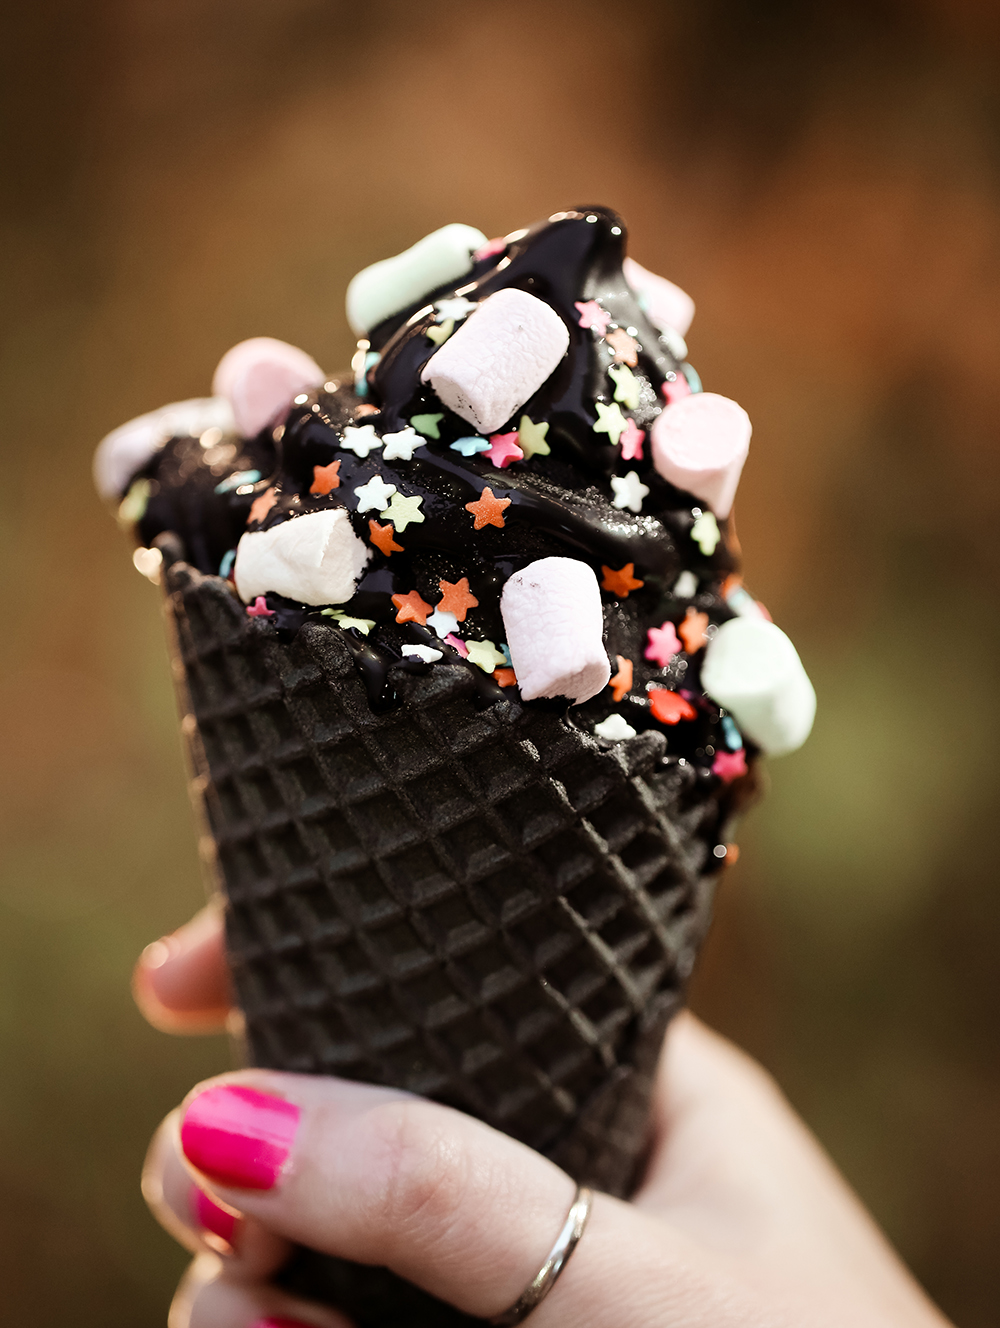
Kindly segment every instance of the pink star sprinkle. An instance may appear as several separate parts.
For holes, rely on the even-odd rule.
[[[455,649],[463,658],[468,657],[468,648],[465,642],[450,632],[443,640]]]
[[[645,431],[639,429],[634,420],[629,417],[626,422],[626,426],[620,437],[620,442],[623,460],[641,460],[643,456],[642,444],[645,437]]]
[[[712,773],[719,776],[727,783],[747,773],[747,767],[744,748],[740,748],[737,752],[727,752],[721,751],[716,754],[712,769]]]
[[[575,307],[580,312],[579,327],[596,331],[601,336],[605,335],[612,317],[607,311],[603,310],[595,299],[584,302],[575,301]]]
[[[489,241],[478,249],[472,253],[472,258],[474,262],[479,262],[489,257],[504,252],[507,246],[505,237],[499,237]]]
[[[524,453],[522,449],[518,444],[518,433],[516,430],[506,434],[495,434],[490,437],[490,447],[481,454],[496,468],[502,469],[507,467],[511,462],[523,459]]]
[[[258,617],[275,616],[275,611],[269,609],[266,600],[263,596],[257,596],[253,604],[246,607],[246,615],[253,617]]]
[[[683,648],[672,623],[666,622],[661,627],[648,629],[648,644],[644,653],[644,657],[655,662],[662,668],[668,667],[674,656],[681,652]]]
[[[668,405],[672,404],[686,397],[691,395],[691,389],[686,377],[681,372],[677,372],[673,381],[665,380],[661,389]]]

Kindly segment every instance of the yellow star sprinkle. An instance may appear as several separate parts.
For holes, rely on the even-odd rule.
[[[495,668],[506,663],[506,657],[496,647],[492,641],[485,640],[483,641],[467,641],[468,659],[479,667],[485,672],[492,673]]]
[[[620,402],[628,408],[634,410],[638,408],[640,387],[638,382],[631,370],[625,365],[611,365],[608,370],[609,375],[616,383],[615,400]]]
[[[616,403],[608,405],[598,401],[594,403],[600,420],[593,427],[594,432],[607,434],[612,444],[617,445],[620,437],[626,426],[626,420],[622,414],[620,406]]]
[[[383,521],[392,521],[397,532],[402,532],[408,524],[424,522],[425,518],[423,513],[419,509],[423,499],[419,496],[404,497],[397,491],[393,496],[388,507],[380,513]]]
[[[518,431],[518,443],[524,454],[524,459],[529,459],[536,454],[546,456],[550,454],[550,448],[546,438],[549,426],[549,422],[533,423],[527,415],[522,415]]]

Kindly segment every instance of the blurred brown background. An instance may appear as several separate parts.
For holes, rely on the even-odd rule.
[[[351,355],[342,295],[353,271],[456,219],[495,235],[577,202],[610,202],[629,219],[634,256],[695,294],[691,354],[708,387],[739,399],[755,421],[755,440],[737,508],[749,582],[798,643],[821,696],[817,730],[804,752],[773,764],[771,798],[748,822],[695,990],[695,1007],[767,1062],[939,1302],[963,1328],[1000,1324],[1000,906],[995,867],[1000,456],[1000,9],[992,0],[706,0],[621,3],[273,0],[35,0],[7,8],[0,45],[4,484],[0,944],[0,1323],[116,1328],[161,1324],[183,1257],[143,1212],[136,1179],[147,1135],[194,1080],[229,1064],[225,1041],[175,1042],[144,1027],[130,1003],[127,978],[136,952],[199,905],[200,883],[155,590],[139,577],[88,479],[93,445],[112,426],[166,401],[205,393],[218,356],[237,339],[266,332],[300,344],[332,370]]]

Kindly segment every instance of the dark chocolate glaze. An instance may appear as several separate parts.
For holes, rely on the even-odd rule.
[[[622,220],[608,208],[592,207],[561,213],[511,238],[505,248],[474,263],[462,281],[438,289],[373,329],[367,342],[380,359],[369,368],[360,397],[352,379],[331,382],[293,405],[282,424],[252,440],[226,439],[232,455],[223,463],[217,448],[205,453],[196,439],[174,439],[142,470],[153,490],[137,534],[147,546],[165,529],[182,537],[188,559],[205,572],[225,574],[255,496],[273,487],[277,500],[251,532],[333,506],[349,511],[354,532],[373,548],[352,600],[333,609],[375,623],[367,636],[354,626],[342,629],[375,709],[395,704],[389,674],[407,645],[432,645],[449,665],[463,660],[457,650],[417,623],[398,624],[392,595],[416,591],[431,606],[442,596],[439,583],[467,577],[478,602],[457,629],[460,640],[504,642],[500,595],[507,577],[540,557],[561,556],[587,561],[599,578],[630,563],[643,585],[623,598],[604,592],[605,639],[613,667],[619,654],[634,663],[633,689],[616,704],[610,688],[569,714],[587,729],[617,711],[637,730],[666,727],[669,761],[689,760],[707,781],[717,752],[738,747],[740,738],[699,686],[702,649],[675,656],[667,670],[644,658],[649,629],[670,622],[680,626],[689,607],[708,615],[708,635],[733,614],[722,588],[738,569],[727,543],[727,522],[718,522],[722,538],[712,554],[704,554],[691,533],[702,504],[661,479],[651,463],[648,429],[665,404],[663,386],[679,379],[700,391],[697,375],[673,355],[679,341],[653,327],[621,272],[627,234]],[[436,320],[435,300],[460,295],[475,303],[512,286],[549,303],[568,326],[569,349],[551,376],[497,433],[514,432],[522,415],[548,424],[549,456],[537,454],[499,470],[480,454],[464,457],[450,445],[476,431],[448,409],[421,380],[422,368],[439,347],[426,335]],[[615,401],[614,348],[596,329],[582,328],[578,303],[592,300],[637,342],[638,406],[621,411],[647,433],[641,459],[627,461],[605,433],[596,433],[597,404]],[[356,488],[378,475],[404,496],[420,496],[423,519],[394,534],[403,551],[386,556],[372,544],[369,522],[378,512],[357,513]],[[438,438],[426,436],[410,461],[386,461],[379,449],[362,458],[344,447],[343,428],[371,424],[379,435],[406,429],[414,416],[439,414]],[[669,726],[659,725],[647,702],[647,685],[669,687],[693,704],[697,717]],[[332,621],[319,609],[267,595],[273,629],[288,638],[306,621]],[[502,526],[475,530],[466,506],[486,489],[509,501]],[[610,477],[634,471],[649,489],[639,514],[614,507]],[[310,494],[315,468],[340,460],[339,486],[324,496]],[[483,705],[505,695],[497,680],[469,663]],[[263,477],[253,485],[225,485],[229,476],[256,469]],[[692,573],[697,586],[681,597],[674,589],[682,572]],[[408,671],[435,665],[408,660]]]

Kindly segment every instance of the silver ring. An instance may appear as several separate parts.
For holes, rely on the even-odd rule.
[[[540,1270],[512,1307],[487,1321],[496,1328],[508,1328],[521,1323],[540,1303],[551,1290],[583,1234],[592,1206],[593,1192],[588,1188],[578,1186],[573,1202],[564,1224],[552,1249]]]

